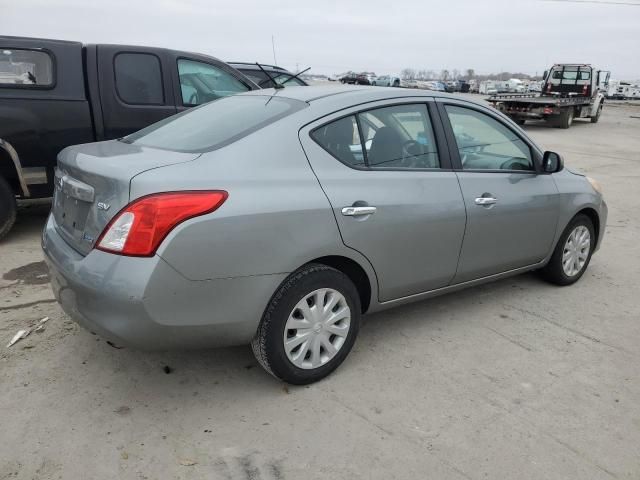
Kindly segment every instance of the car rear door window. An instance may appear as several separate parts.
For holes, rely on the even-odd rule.
[[[43,51],[23,49],[9,49],[0,49],[0,86],[19,87],[48,87],[52,86],[54,82],[53,69],[54,64],[50,54]]]
[[[318,144],[343,163],[352,167],[364,167],[365,165],[358,127],[355,115],[351,115],[332,122],[316,129],[311,132],[311,136]]]
[[[456,141],[463,170],[502,170],[531,171],[535,170],[530,147],[512,130],[497,120],[488,115],[469,108],[447,105],[446,110]]]
[[[385,107],[369,110],[340,119],[313,130],[311,134],[312,138],[341,162],[353,167],[376,169],[423,169],[440,168],[438,153],[432,126],[426,105],[422,104],[410,104]]]
[[[180,59],[178,62],[178,71],[183,105],[188,106],[193,106],[198,105],[227,96],[242,92],[248,91],[250,88],[230,73],[213,65],[197,61],[185,59]]]
[[[128,104],[145,105],[163,105],[165,101],[160,60],[155,55],[143,53],[118,53],[115,58],[114,64],[116,89],[121,100]]]
[[[367,165],[371,168],[420,169],[439,168],[440,164],[433,130],[426,105],[422,104],[412,104],[408,105],[398,105],[369,110],[358,115],[365,140]]]

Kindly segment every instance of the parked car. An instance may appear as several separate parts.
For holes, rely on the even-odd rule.
[[[256,84],[262,88],[271,88],[275,86],[274,81],[280,85],[291,86],[308,86],[308,84],[301,78],[281,67],[263,64],[259,66],[255,63],[235,62],[229,62],[230,65],[250,79]]]
[[[370,84],[368,76],[366,74],[362,73],[349,72],[340,78],[340,82],[344,84],[369,85]]]
[[[9,232],[16,217],[16,198],[27,199],[50,197],[53,191],[54,171],[57,153],[66,146],[121,137],[183,110],[227,95],[259,88],[253,82],[220,60],[201,54],[157,48],[116,45],[84,45],[78,42],[0,36],[0,151],[0,239]]]
[[[396,76],[382,75],[383,76],[378,76],[372,84],[372,85],[379,86],[396,87],[400,87],[402,82],[400,78]]]
[[[65,148],[59,156],[53,209],[41,238],[55,296],[72,319],[117,344],[148,349],[207,347],[250,343],[258,360],[270,374],[294,384],[311,383],[329,374],[345,359],[356,339],[361,315],[532,270],[558,285],[571,285],[583,275],[604,234],[608,210],[597,182],[565,168],[560,154],[542,151],[516,124],[493,108],[436,92],[397,89],[314,87],[257,91],[224,98],[160,122],[120,139]]]

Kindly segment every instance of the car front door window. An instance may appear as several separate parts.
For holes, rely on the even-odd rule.
[[[197,61],[184,59],[178,60],[178,71],[183,105],[188,106],[194,106],[214,100],[219,98],[237,93],[248,91],[249,87],[229,73],[213,65]]]
[[[502,170],[535,171],[531,150],[528,145],[509,128],[490,116],[472,109],[457,106],[447,105],[446,109],[457,144],[463,170]]]

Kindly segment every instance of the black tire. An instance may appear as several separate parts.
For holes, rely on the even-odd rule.
[[[393,87],[398,87],[400,86],[400,82],[397,80],[396,79],[393,83]]]
[[[571,107],[563,110],[559,115],[557,119],[556,127],[564,129],[568,129],[572,125],[574,117],[574,109]]]
[[[517,125],[521,126],[525,125],[526,120],[518,117],[510,117]]]
[[[540,270],[542,277],[551,283],[562,286],[570,285],[578,281],[587,269],[597,240],[592,220],[587,216],[583,214],[579,214],[574,217],[565,229],[559,239],[552,256],[547,265]],[[562,263],[564,248],[570,234],[580,225],[584,226],[589,230],[590,238],[590,249],[586,260],[581,270],[576,274],[572,276],[568,276],[564,271]]]
[[[356,288],[349,278],[340,271],[321,264],[309,264],[289,276],[275,293],[266,309],[251,345],[256,358],[263,368],[272,375],[290,384],[301,385],[313,383],[327,376],[341,364],[349,353],[358,334],[361,311],[360,299]],[[333,288],[343,295],[350,309],[350,321],[349,330],[344,342],[333,358],[317,368],[309,369],[299,368],[288,359],[285,351],[283,339],[287,320],[298,302],[310,293],[321,288]]]
[[[16,219],[17,207],[15,195],[13,190],[4,178],[0,177],[0,240],[2,240],[11,229],[14,224]]]
[[[590,118],[591,123],[597,123],[599,120],[603,107],[603,103],[601,102],[598,108],[596,115]]]

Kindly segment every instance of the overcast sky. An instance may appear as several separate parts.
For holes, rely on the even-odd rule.
[[[399,73],[402,68],[464,70],[472,67],[478,74],[505,71],[539,74],[554,62],[585,62],[612,71],[612,79],[640,80],[640,0],[551,1],[547,0],[299,0],[289,1],[267,0],[72,0],[0,0],[0,34],[77,40],[87,43],[120,43],[160,46],[211,54],[224,60],[273,62],[271,35],[275,37],[277,63],[291,69],[312,66],[312,72],[332,74],[349,70]]]

